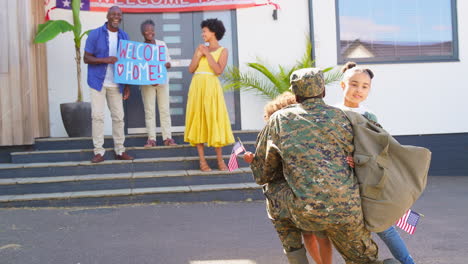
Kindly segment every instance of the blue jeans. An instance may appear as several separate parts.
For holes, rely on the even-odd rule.
[[[387,246],[394,257],[403,264],[414,264],[414,260],[409,253],[407,248],[404,242],[397,231],[393,225],[390,228],[384,231],[377,233],[377,234]]]

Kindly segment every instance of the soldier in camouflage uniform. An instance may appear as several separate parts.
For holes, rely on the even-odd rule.
[[[269,215],[278,233],[290,263],[308,263],[301,239],[301,232],[319,232],[328,236],[347,263],[383,263],[377,261],[378,249],[364,225],[357,181],[345,159],[354,151],[352,127],[345,115],[339,109],[326,105],[323,100],[325,86],[322,71],[310,68],[296,71],[291,75],[291,88],[300,104],[292,105],[276,112],[271,116],[267,125],[258,136],[256,153],[251,166],[256,182],[262,185],[267,184],[264,191],[267,198]],[[390,259],[384,263],[394,263]]]

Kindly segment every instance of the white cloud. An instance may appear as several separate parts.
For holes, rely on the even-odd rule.
[[[340,34],[341,40],[352,40],[356,39],[367,40],[375,40],[375,36],[378,34],[387,33],[396,33],[400,31],[400,27],[393,25],[380,25],[376,23],[370,19],[360,18],[345,16],[340,16]]]

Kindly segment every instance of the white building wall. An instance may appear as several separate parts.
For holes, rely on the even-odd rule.
[[[468,86],[464,81],[468,67],[466,47],[468,43],[468,17],[460,15],[468,12],[468,1],[457,1],[459,50],[460,62],[430,63],[378,64],[367,65],[375,72],[372,90],[366,105],[375,112],[386,129],[396,135],[451,133],[468,132],[468,123],[465,118],[468,114],[468,106],[465,102],[468,97]],[[278,20],[273,20],[272,16],[273,8],[268,6],[237,10],[238,55],[241,68],[245,70],[245,63],[254,62],[258,56],[272,66],[278,65],[289,66],[301,58],[305,50],[305,38],[309,31],[308,0],[289,1],[281,0],[279,3],[282,9],[278,13]],[[66,136],[61,119],[59,107],[60,103],[76,101],[76,79],[72,33],[66,33],[47,43],[47,48],[51,137]],[[336,66],[337,62],[336,22],[334,1],[313,1],[316,64],[320,67]],[[266,100],[251,93],[241,92],[242,129],[259,129],[263,127],[263,107]],[[106,13],[94,12],[82,12],[83,30],[99,27],[105,22]],[[342,99],[341,89],[336,85],[327,88],[326,101],[331,104],[337,103]],[[72,20],[70,11],[56,9],[52,13],[52,19]],[[87,66],[82,63],[82,80],[85,101],[89,101],[89,89],[86,83]],[[111,118],[106,110],[106,134],[111,134]],[[82,44],[84,49],[85,38]]]
[[[73,38],[73,33],[69,32],[58,36],[47,43],[47,62],[49,93],[49,107],[50,127],[51,137],[68,137],[63,125],[60,112],[60,104],[63,103],[75,102],[77,98],[77,84],[75,56],[75,52]],[[82,30],[83,32],[89,29],[93,29],[103,25],[106,20],[106,13],[102,12],[81,12]],[[82,69],[81,74],[84,101],[90,102],[90,89],[87,83],[87,65],[81,60]],[[55,20],[62,19],[73,23],[70,10],[56,9],[51,12],[51,18]],[[105,110],[105,134],[112,135],[110,112]],[[83,57],[86,39],[86,35],[82,40],[82,44],[81,48]]]
[[[305,51],[306,38],[309,33],[309,27],[308,0],[297,0],[293,1],[283,0],[278,2],[282,8],[278,12],[278,20],[273,20],[272,16],[273,10],[271,6],[242,9],[237,9],[237,19],[239,65],[243,71],[248,68],[244,65],[249,62],[255,62],[257,57],[260,58],[272,66],[280,65],[285,66],[292,66],[302,57]],[[263,115],[263,106],[268,101],[250,92],[241,92],[241,105],[242,129],[260,129],[264,126]]]

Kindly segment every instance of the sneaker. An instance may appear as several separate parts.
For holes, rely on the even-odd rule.
[[[120,160],[134,160],[134,157],[133,157],[129,155],[125,152],[124,152],[120,155],[115,155],[115,159]]]
[[[156,146],[156,142],[155,140],[151,140],[149,138],[144,146],[146,148],[150,147],[154,147]]]
[[[169,138],[168,138],[164,140],[164,145],[167,146],[173,146],[177,145],[174,140],[175,139]]]
[[[91,160],[92,163],[99,163],[103,161],[104,161],[104,159],[102,155],[100,154],[96,154]]]

